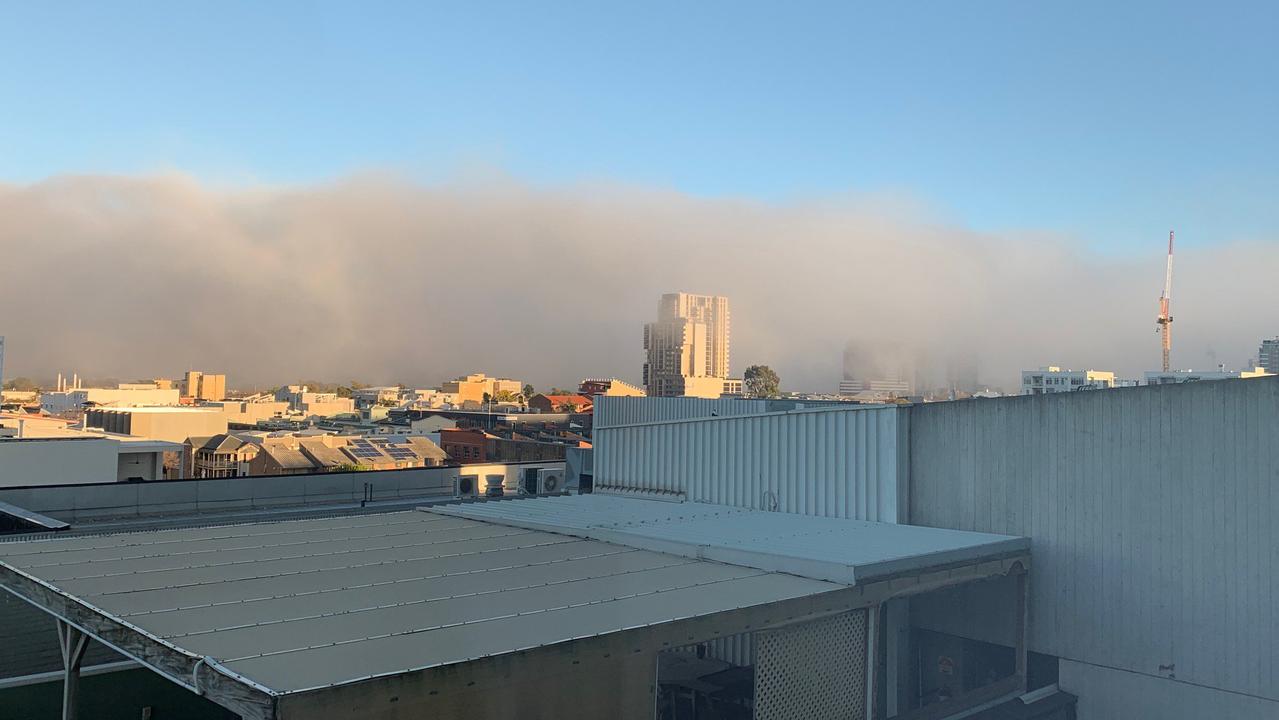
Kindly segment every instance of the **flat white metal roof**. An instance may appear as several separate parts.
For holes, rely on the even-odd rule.
[[[173,651],[174,657],[199,658],[260,692],[277,695],[450,664],[562,642],[839,590],[839,585],[756,569],[689,558],[560,534],[416,511],[0,543],[0,585],[53,613],[67,604]]]
[[[924,572],[957,564],[974,563],[1030,550],[1029,538],[886,523],[772,512],[701,503],[673,502],[603,494],[580,495],[458,505],[442,505],[422,509],[430,513],[484,520],[514,527],[563,533],[694,558],[703,558],[850,585],[869,579],[914,572]]]

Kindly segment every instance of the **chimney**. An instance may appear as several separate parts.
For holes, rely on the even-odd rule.
[[[61,373],[58,373],[57,378],[56,390],[59,392],[63,391],[63,377]]]

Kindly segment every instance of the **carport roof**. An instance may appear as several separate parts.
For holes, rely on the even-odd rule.
[[[839,590],[839,585],[780,573],[695,559],[571,536],[462,518],[414,511],[382,514],[33,540],[0,543],[0,586],[67,621],[188,687],[197,687],[241,713],[267,717],[279,695],[467,661],[536,647]],[[248,699],[233,707],[217,690],[229,682]]]

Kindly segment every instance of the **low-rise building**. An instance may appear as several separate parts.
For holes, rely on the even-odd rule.
[[[581,380],[579,387],[579,392],[584,395],[591,396],[601,395],[606,396],[620,396],[643,397],[646,393],[644,389],[616,378],[598,379],[588,379]]]
[[[591,411],[594,403],[589,396],[577,394],[546,394],[538,393],[528,400],[528,406],[535,411],[548,413],[557,412],[586,413]]]
[[[1034,395],[1097,389],[1106,389],[1116,387],[1118,383],[1114,372],[1093,370],[1075,370],[1065,369],[1055,366],[1048,366],[1033,370],[1022,370],[1022,395]]]
[[[162,407],[92,408],[86,411],[83,426],[87,429],[97,429],[110,433],[183,443],[190,437],[205,437],[227,432],[228,426],[227,417],[219,407]]]
[[[329,417],[345,413],[351,413],[355,411],[355,402],[350,398],[343,398],[332,392],[311,392],[306,385],[288,385],[276,393],[276,400],[288,403],[290,408],[306,417]]]
[[[444,451],[432,441],[422,436],[408,436],[350,437],[329,435],[311,436],[291,436],[265,438],[259,444],[259,450],[248,466],[249,475],[273,475],[324,472],[347,469],[383,470],[438,466],[445,464],[448,458]]]
[[[548,461],[564,460],[566,448],[570,445],[563,442],[544,442],[521,436],[503,437],[477,428],[444,429],[440,431],[440,446],[452,461],[459,463]]]
[[[1212,371],[1176,370],[1166,372],[1160,371],[1146,371],[1144,384],[1153,385],[1173,384],[1206,380],[1219,380],[1239,378],[1255,378],[1274,374],[1261,367],[1255,367],[1249,370],[1229,371],[1222,368]]]
[[[445,394],[455,395],[459,405],[476,405],[484,403],[486,395],[493,399],[508,393],[513,397],[523,392],[523,383],[518,380],[506,378],[491,378],[482,373],[475,373],[448,381],[441,385],[440,391]]]
[[[372,387],[352,389],[351,396],[357,406],[362,408],[379,405],[390,406],[396,406],[400,404],[402,395],[407,393],[399,386],[381,386],[379,387]]]
[[[260,449],[258,445],[235,435],[225,433],[207,437],[190,437],[184,444],[184,478],[207,478],[240,477],[249,474],[249,465]]]
[[[220,409],[230,426],[248,427],[255,426],[258,422],[283,417],[291,410],[287,402],[272,400],[270,395],[259,395],[235,400],[228,400],[206,403],[196,407],[207,407]]]
[[[166,457],[177,455],[183,449],[180,444],[145,438],[76,429],[57,419],[0,414],[0,486],[49,484],[53,485],[158,480],[165,478]]]
[[[154,384],[122,384],[114,388],[75,388],[41,392],[40,399],[41,408],[46,412],[56,414],[80,411],[87,406],[133,407],[144,406],[175,406],[179,404],[179,393],[176,389],[158,387]]]

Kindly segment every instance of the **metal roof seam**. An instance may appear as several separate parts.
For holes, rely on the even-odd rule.
[[[386,609],[411,606],[474,597],[582,582],[666,569],[693,564],[691,559],[652,567],[564,580],[501,588],[454,595],[423,598],[410,601],[346,609],[338,611],[230,626],[163,636],[170,639],[205,635],[232,630],[278,625],[298,621],[350,615]]]
[[[581,560],[635,553],[644,551],[630,547],[621,547],[614,551],[562,558],[519,565],[510,565],[406,578],[401,578],[373,583],[366,583],[279,595],[262,596],[228,601],[158,609],[135,613],[126,613],[121,617],[132,617],[206,608],[318,595],[326,593],[369,588],[412,582],[470,575],[529,567],[538,567]]]
[[[160,553],[148,555],[140,555],[96,558],[83,560],[26,565],[22,566],[29,568],[52,568],[124,560],[136,560],[190,556],[237,551],[312,545],[318,542],[339,542],[357,540],[366,540],[416,535],[420,535],[424,532],[443,532],[453,527],[436,530],[390,533],[367,537],[352,538],[350,537],[334,538],[318,541],[314,540],[305,540],[296,542],[224,548],[215,548],[177,553]]]
[[[296,555],[288,555],[275,558],[241,560],[180,567],[171,567],[94,575],[75,576],[66,578],[59,578],[59,580],[85,580],[148,574],[162,572],[229,567],[290,560],[307,559],[319,557],[330,557],[383,550],[400,549],[407,547],[422,547],[454,543],[471,542],[478,540],[528,535],[534,531],[527,531],[519,533],[504,533],[474,538],[463,538],[435,542],[415,543],[407,545],[397,544],[347,550],[329,553],[316,553]]]
[[[404,522],[376,523],[263,533],[252,533],[210,536],[201,540],[214,540],[310,533],[331,530],[339,530],[355,528],[378,528],[400,525],[421,525],[411,519],[406,518]],[[44,541],[52,541],[57,540],[64,543],[70,543],[78,540],[146,533],[157,534],[166,530],[144,530],[68,536],[64,534],[50,538],[46,532],[37,539]],[[101,549],[100,545],[99,546],[71,547],[51,550],[33,549],[29,552],[12,553],[11,556],[40,555],[54,553],[78,552],[90,549]],[[163,545],[182,544],[190,539],[162,540],[154,542],[127,542],[111,546],[116,548],[133,547],[154,547]],[[218,528],[226,526],[220,525],[183,527],[182,530]],[[412,511],[401,511],[382,515],[410,515]],[[314,520],[326,520],[335,518],[329,517]],[[243,523],[232,527],[244,527]],[[34,545],[34,541],[23,543]]]
[[[673,591],[706,586],[724,582],[732,582],[772,574],[767,571],[760,571],[738,577],[711,581],[670,588],[661,588],[648,592],[631,594],[581,603],[536,609],[524,612],[519,612],[413,629],[390,633],[385,633],[358,638],[270,652],[255,655],[226,659],[222,661],[228,663],[252,659],[362,642],[371,640],[423,633],[447,628],[471,625],[498,620],[530,616],[555,611],[565,610],[654,595]],[[735,610],[745,606],[734,606]]]
[[[354,565],[276,573],[239,578],[236,580],[249,580],[268,579],[356,568],[389,565],[405,562],[425,561],[499,552],[508,552],[513,548],[498,548],[496,549],[479,551],[468,553],[457,553],[445,555],[431,555]],[[160,589],[168,590],[224,583],[224,579],[166,586],[158,588],[142,588],[89,594],[84,597],[98,597],[128,594],[136,592],[149,592]],[[557,539],[557,540],[520,546],[521,547],[538,547],[573,543],[574,539]]]

